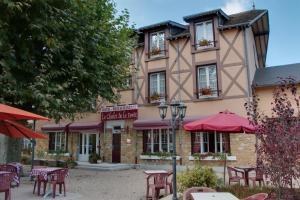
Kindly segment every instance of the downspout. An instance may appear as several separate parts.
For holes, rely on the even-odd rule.
[[[245,59],[244,64],[247,70],[247,74],[248,90],[248,97],[249,99],[252,95],[251,85],[250,78],[249,62],[248,57],[248,49],[246,37],[247,37],[246,31],[247,27],[246,25],[244,28],[243,26],[243,33],[244,45],[244,49]]]

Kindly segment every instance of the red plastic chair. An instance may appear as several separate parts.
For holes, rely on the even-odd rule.
[[[11,173],[7,173],[5,174],[0,174],[0,190],[1,194],[3,191],[5,194],[5,200],[11,200],[11,183],[13,180],[13,176],[15,175]]]
[[[254,195],[253,195],[246,198],[243,200],[263,200],[267,199],[268,195],[269,194],[263,193],[259,193]]]
[[[50,184],[52,184],[52,198],[55,198],[56,194],[56,185],[59,185],[59,192],[61,195],[62,191],[62,186],[64,190],[64,196],[66,196],[66,190],[65,183],[65,179],[68,173],[68,169],[59,169],[50,174]]]
[[[147,177],[147,184],[146,195],[146,199],[152,198],[150,199],[155,200],[159,199],[160,191],[162,189],[166,190],[165,191],[165,194],[167,194],[167,181],[169,174],[167,173],[159,173],[155,174],[152,174]],[[151,195],[150,197],[149,192],[151,189]]]
[[[46,179],[42,176],[39,176],[35,177],[34,183],[33,194],[35,194],[36,186],[39,188],[37,188],[38,190],[38,196],[40,196],[41,185],[43,184],[43,195],[45,194],[46,190],[46,188],[48,180]],[[46,168],[46,166],[34,166],[34,168]]]
[[[244,180],[245,182],[245,176],[244,172],[238,170],[232,167],[227,166],[229,167],[227,167],[229,178],[229,184],[230,186],[231,182],[233,182],[239,183],[240,186],[241,180]]]
[[[171,195],[173,192],[173,179],[172,181],[173,172],[172,171],[168,171],[167,186],[169,189]]]
[[[261,170],[257,169],[255,171],[255,177],[249,177],[249,181],[250,179],[253,183],[253,186],[256,186],[256,183],[258,180],[260,188],[262,184],[265,185],[264,181],[263,172]]]
[[[193,199],[191,195],[191,193],[204,192],[216,192],[216,190],[206,187],[191,187],[193,188],[188,188],[188,189],[184,191],[183,196],[183,200],[193,200]]]
[[[16,186],[18,187],[20,183],[20,174],[18,172],[17,168],[15,166],[8,164],[4,164],[0,166],[0,171],[3,171],[12,172],[13,176],[14,179],[15,177],[19,180],[15,181],[14,180],[13,178],[12,183],[16,183],[15,184],[11,186]]]

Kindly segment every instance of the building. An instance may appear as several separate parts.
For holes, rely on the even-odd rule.
[[[118,105],[110,105],[101,101],[101,113],[88,113],[82,118],[75,122],[64,121],[58,124],[39,124],[42,131],[49,133],[49,141],[38,141],[37,151],[44,151],[48,152],[61,150],[70,153],[80,161],[88,161],[89,156],[94,152],[99,153],[103,161],[117,163],[163,164],[172,162],[169,155],[172,150],[170,115],[164,120],[160,119],[157,106],[162,101],[170,102],[175,99],[184,102],[187,107],[187,113],[183,123],[206,117],[224,110],[228,110],[242,116],[247,115],[243,105],[252,94],[252,90],[256,88],[258,82],[262,81],[257,73],[269,73],[265,68],[269,33],[269,18],[267,10],[251,10],[231,15],[225,14],[221,9],[217,9],[184,17],[185,25],[172,21],[167,21],[143,27],[138,29],[138,43],[133,53],[132,66],[132,76],[126,80],[127,88],[118,91],[121,97]],[[180,127],[176,131],[177,153],[178,164],[190,165],[195,162],[194,154],[203,154],[202,163],[209,165],[215,165],[221,163],[212,155],[224,152],[230,153],[229,160],[235,165],[244,165],[255,163],[255,136],[250,134],[231,134],[196,132],[186,132]],[[270,92],[269,86],[261,86],[258,90]]]

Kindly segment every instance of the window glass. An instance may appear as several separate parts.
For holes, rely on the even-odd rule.
[[[155,56],[164,54],[165,44],[165,36],[164,32],[154,32],[156,33],[151,33],[150,38],[150,47],[149,52],[151,56]]]
[[[210,46],[214,46],[214,42],[213,25],[211,20],[209,21],[201,22],[196,24],[195,26],[196,34],[196,38],[195,44],[196,42],[196,48],[201,48]]]
[[[66,134],[63,132],[50,132],[49,135],[49,150],[52,151],[65,151],[66,149]]]
[[[163,99],[165,99],[165,90],[166,92],[165,85],[165,72],[160,72],[158,73],[151,73],[150,75],[149,88],[150,102],[154,100],[157,101],[157,100],[159,101]]]
[[[152,129],[154,130],[150,130],[144,131],[144,138],[146,135],[146,143],[143,144],[146,145],[145,151],[150,153],[161,152],[172,152],[173,148],[172,147],[172,138],[171,140],[172,135],[170,131],[171,130],[165,129]]]
[[[203,97],[212,96],[218,96],[217,76],[217,74],[216,65],[210,65],[208,66],[202,66],[198,67],[197,79],[198,83],[197,82],[198,88],[198,96],[199,98]]]
[[[152,142],[153,146],[153,152],[158,152],[160,151],[159,146],[159,138],[160,140],[159,135],[159,129],[154,129],[153,132],[153,144]]]

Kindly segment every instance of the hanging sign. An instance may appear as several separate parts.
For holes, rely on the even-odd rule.
[[[101,120],[103,121],[112,120],[116,120],[133,119],[137,119],[138,117],[138,105],[134,104],[132,105],[124,105],[108,107],[101,109]]]

